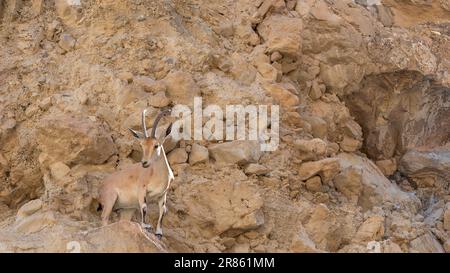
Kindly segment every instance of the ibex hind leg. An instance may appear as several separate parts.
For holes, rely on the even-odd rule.
[[[160,239],[161,239],[163,234],[162,229],[162,221],[167,211],[166,204],[166,194],[165,194],[158,200],[159,212],[159,217],[156,229],[155,235]]]
[[[105,226],[108,224],[108,220],[111,213],[116,202],[118,196],[117,193],[113,192],[111,192],[106,199],[105,197],[102,204],[102,212],[101,217],[102,221],[102,225]]]

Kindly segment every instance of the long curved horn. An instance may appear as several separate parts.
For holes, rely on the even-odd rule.
[[[145,119],[146,115],[146,113],[147,109],[144,109],[142,113],[142,129],[143,127],[144,137],[147,138],[148,138],[147,130],[146,125]]]
[[[155,119],[155,120],[152,127],[151,137],[154,138],[155,138],[156,129],[159,122],[162,117],[170,113],[171,111],[170,109],[166,109],[166,110],[161,111]]]

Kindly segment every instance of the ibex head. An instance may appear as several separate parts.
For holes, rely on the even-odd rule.
[[[163,151],[162,146],[167,136],[170,134],[171,130],[172,122],[168,127],[165,132],[161,134],[157,139],[154,133],[156,133],[156,129],[161,118],[166,115],[170,113],[170,110],[165,110],[160,112],[156,118],[153,124],[152,129],[150,136],[148,135],[145,120],[146,112],[146,108],[142,113],[142,125],[143,133],[134,130],[129,128],[134,137],[139,138],[142,149],[143,155],[142,153],[142,158],[141,162],[143,167],[146,168],[150,166],[152,157],[155,155],[155,158],[159,157]]]

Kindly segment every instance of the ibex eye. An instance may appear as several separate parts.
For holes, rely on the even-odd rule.
[[[155,149],[157,149],[159,145],[155,145],[154,148]]]

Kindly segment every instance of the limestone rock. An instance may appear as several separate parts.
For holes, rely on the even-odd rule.
[[[340,169],[339,163],[337,158],[328,158],[317,161],[303,163],[300,167],[298,171],[298,177],[302,180],[306,180],[317,174],[321,177],[324,182],[330,181],[336,175],[339,173]]]
[[[327,149],[327,143],[326,143],[322,140],[318,138],[315,138],[310,140],[296,139],[294,142],[294,147],[298,149],[301,153],[299,157],[303,160],[317,160],[322,158],[326,155]]]
[[[74,49],[76,42],[76,41],[70,34],[64,33],[62,34],[61,34],[59,43],[58,43],[60,47],[66,51],[70,51]]]
[[[179,103],[187,105],[192,105],[194,96],[200,96],[200,90],[198,86],[190,74],[186,72],[178,71],[173,71],[168,74],[164,79],[164,81],[167,87],[167,93],[170,99],[174,101],[175,103]]]
[[[188,158],[188,155],[185,149],[186,148],[176,148],[168,154],[167,158],[169,162],[171,165],[184,163],[187,162]]]
[[[37,232],[49,226],[53,225],[56,221],[54,214],[50,211],[46,212],[38,213],[36,213],[21,219],[17,223],[15,227],[15,230],[22,233],[28,234]]]
[[[361,226],[359,227],[354,239],[355,242],[361,242],[378,241],[383,238],[384,232],[384,217],[376,215],[377,216],[372,216],[365,220]]]
[[[334,179],[334,184],[337,190],[346,196],[350,200],[356,203],[359,197],[362,192],[362,170],[358,167],[354,166],[350,166],[337,175]]]
[[[450,208],[447,208],[445,211],[443,218],[444,229],[448,231],[450,231]]]
[[[64,115],[58,115],[54,116],[49,116],[41,120],[38,126],[37,139],[40,148],[49,158],[51,162],[55,162],[60,161],[66,164],[73,163],[100,164],[106,161],[109,157],[117,152],[116,148],[111,137],[102,125],[97,124],[87,118]]]
[[[410,242],[410,252],[415,253],[443,253],[445,252],[442,246],[430,232],[428,232]]]
[[[66,176],[70,172],[70,168],[68,166],[61,162],[56,162],[50,165],[50,172],[53,178],[54,178],[57,180],[61,180],[65,178]]]
[[[168,106],[170,103],[171,102],[169,98],[167,98],[165,92],[161,91],[162,92],[157,92],[157,93],[149,97],[148,100],[149,105],[155,107],[160,108]]]
[[[261,155],[261,151],[258,142],[254,141],[241,141],[237,140],[234,141],[210,145],[208,148],[210,156],[219,164],[241,164],[254,163],[258,161]]]
[[[387,176],[393,175],[397,168],[396,160],[393,158],[394,159],[379,160],[375,162],[378,167],[383,173],[386,177]]]
[[[296,106],[299,104],[299,100],[298,96],[293,93],[280,84],[276,84],[266,83],[263,86],[269,96],[270,96],[278,103],[283,107],[291,107]]]
[[[223,233],[227,231],[231,232],[235,231],[240,232],[247,230],[254,229],[264,224],[264,217],[260,210],[263,204],[262,199],[256,187],[248,183],[248,181],[238,181],[231,179],[220,181],[215,178],[211,180],[199,179],[196,183],[189,186],[185,183],[176,188],[187,213],[193,218],[191,224],[209,228],[203,228],[204,235],[209,236],[215,236]]]
[[[30,215],[31,215],[41,209],[43,204],[41,199],[37,199],[30,201],[25,204],[18,210],[17,214],[16,221],[18,221]]]
[[[270,172],[270,170],[264,166],[259,164],[251,163],[245,168],[244,172],[249,175],[253,174],[260,175],[264,175]]]
[[[144,91],[154,93],[165,92],[167,88],[165,82],[163,81],[157,81],[152,79],[152,78],[144,76],[137,76],[139,77],[134,77],[133,82],[143,87]]]
[[[209,158],[209,152],[207,148],[198,144],[194,143],[192,146],[191,151],[189,155],[189,164],[193,165],[198,163],[207,162]]]
[[[238,54],[233,54],[231,57],[232,66],[230,70],[230,72],[236,80],[246,85],[250,85],[255,80],[257,71],[249,62],[240,55]]]
[[[301,39],[301,32],[303,27],[303,23],[301,19],[297,18],[291,18],[277,14],[275,14],[265,19],[262,23],[258,25],[258,32],[264,40],[269,52],[277,51],[284,55],[285,54],[289,55],[296,56],[300,53],[302,48]]]
[[[80,238],[81,246],[81,251],[89,253],[120,253],[127,252],[134,253],[138,252],[155,253],[163,253],[167,252],[162,244],[153,234],[149,234],[144,230],[143,230],[139,224],[127,221],[120,221],[109,225],[89,232]]]
[[[319,192],[323,191],[322,186],[321,180],[319,176],[315,176],[311,178],[310,177],[307,181],[306,179],[306,187],[309,191],[314,192]]]
[[[375,164],[366,158],[363,158],[354,154],[344,153],[338,154],[339,163],[343,169],[353,166],[359,166],[362,170],[362,175],[361,179],[362,187],[362,193],[357,203],[365,209],[369,209],[376,205],[384,203],[388,201],[395,203],[402,204],[413,209],[418,203],[417,199],[403,192],[394,184],[389,181],[377,167]]]

